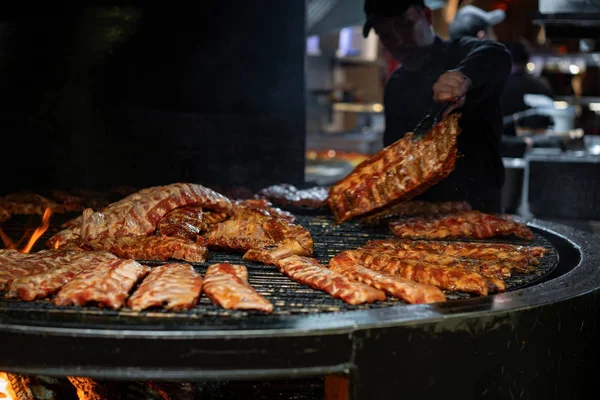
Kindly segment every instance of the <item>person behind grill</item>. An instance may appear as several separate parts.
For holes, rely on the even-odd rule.
[[[488,12],[474,6],[468,5],[459,9],[455,17],[449,27],[449,35],[451,40],[457,40],[463,37],[470,37],[482,40],[488,39],[495,40],[495,35],[492,27],[502,22],[505,18],[505,12],[502,10],[495,10]],[[533,148],[533,140],[526,136],[520,137],[515,135],[514,124],[504,125],[504,130],[500,140],[501,156],[506,157],[521,158],[524,154]],[[501,103],[503,107],[503,115],[506,115],[504,103],[501,96]],[[503,92],[505,95],[507,83]],[[514,71],[514,58],[512,71]]]
[[[501,190],[504,180],[504,169],[500,154],[500,138],[502,131],[502,116],[499,99],[511,67],[511,56],[503,45],[494,41],[463,38],[452,41],[444,41],[433,32],[433,12],[420,0],[366,0],[363,7],[367,17],[363,31],[365,38],[373,28],[384,46],[401,64],[386,82],[384,93],[385,120],[384,145],[388,146],[412,130],[437,102],[453,102],[447,113],[459,108],[462,115],[459,123],[462,131],[458,138],[459,155],[453,172],[446,178],[430,188],[417,198],[431,201],[454,200],[468,201],[474,209],[490,212],[502,212]]]
[[[499,9],[488,12],[486,12],[479,8],[471,5],[467,5],[460,8],[448,29],[449,36],[451,40],[456,40],[465,37],[473,37],[479,39],[484,39],[495,40],[495,35],[492,27],[504,21],[505,17],[505,12]]]

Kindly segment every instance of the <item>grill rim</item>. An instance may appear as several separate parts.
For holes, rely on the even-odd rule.
[[[109,328],[51,326],[34,324],[5,322],[6,312],[0,312],[0,332],[41,333],[47,335],[78,335],[84,337],[112,337],[149,339],[170,338],[186,339],[191,338],[242,338],[280,336],[289,337],[347,333],[362,329],[379,328],[421,323],[463,316],[467,314],[472,317],[519,310],[543,305],[548,303],[561,301],[600,289],[600,270],[596,270],[592,254],[600,254],[600,243],[593,242],[594,235],[562,225],[534,219],[527,224],[539,232],[554,245],[558,253],[559,265],[547,280],[534,282],[528,286],[505,293],[467,299],[455,300],[445,303],[392,306],[372,309],[343,311],[303,315],[264,315],[260,320],[227,319],[213,329],[186,329],[182,330],[168,329],[146,329],[142,327],[135,329]],[[580,255],[578,260],[564,258],[565,247],[569,251]],[[559,276],[553,277],[557,270],[569,270]]]
[[[264,323],[262,329],[250,330],[173,331],[139,330],[132,331],[79,328],[44,328],[4,323],[0,325],[0,343],[11,343],[3,348],[0,370],[24,374],[42,374],[50,376],[85,376],[101,379],[180,379],[235,380],[281,377],[319,376],[336,373],[353,375],[353,370],[368,374],[371,368],[363,353],[367,348],[370,356],[378,359],[389,353],[389,346],[378,341],[379,331],[385,337],[410,338],[411,332],[420,332],[431,341],[447,342],[442,338],[455,334],[470,340],[473,334],[479,335],[494,329],[493,321],[514,321],[514,315],[538,315],[538,311],[553,309],[558,304],[566,313],[573,301],[597,304],[597,295],[600,291],[600,271],[596,257],[600,254],[600,236],[547,222],[531,221],[530,226],[543,233],[556,248],[564,267],[572,270],[550,281],[504,294],[454,301],[454,307],[442,307],[433,313],[429,304],[323,314],[311,316],[295,315]],[[411,350],[409,342],[393,344],[406,347],[407,352],[428,350],[424,348]],[[451,358],[459,358],[465,351],[459,347]],[[400,317],[411,309],[413,318],[406,320]],[[495,346],[505,346],[505,338],[501,336]],[[562,257],[565,251],[575,255],[570,260]],[[437,327],[454,331],[437,334]],[[473,325],[475,331],[464,332],[460,327],[469,328]],[[472,358],[474,366],[481,359]],[[420,313],[418,319],[414,318],[417,309]],[[522,328],[531,330],[531,323]],[[500,295],[504,301],[496,302]]]

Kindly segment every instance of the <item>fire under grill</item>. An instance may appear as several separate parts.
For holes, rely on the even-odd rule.
[[[243,264],[248,268],[250,284],[261,294],[267,297],[275,307],[271,315],[264,315],[256,311],[227,310],[215,305],[204,295],[194,309],[181,312],[171,312],[157,308],[139,312],[125,308],[116,311],[94,307],[58,307],[47,301],[26,302],[15,300],[0,299],[0,312],[9,317],[19,318],[26,315],[28,323],[41,324],[52,322],[75,326],[81,324],[88,326],[142,328],[158,324],[162,327],[205,329],[219,325],[221,320],[244,321],[251,319],[266,319],[294,315],[314,314],[373,309],[406,305],[402,300],[390,297],[385,301],[355,306],[351,306],[322,292],[294,282],[280,272],[273,266],[242,260],[242,254],[217,251],[211,251],[208,262],[193,264],[197,271],[204,275],[208,266],[213,263],[224,262]],[[348,222],[339,225],[334,223],[331,215],[301,215],[297,214],[297,222],[309,230],[313,237],[315,256],[322,264],[327,265],[330,259],[344,250],[356,248],[373,239],[394,238],[385,226],[368,226],[355,222]],[[542,232],[535,230],[535,239],[533,243],[518,241],[501,241],[506,243],[542,246],[549,250],[547,255],[543,257],[533,273],[529,274],[514,273],[510,278],[505,279],[507,292],[532,285],[545,279],[558,265],[558,252]],[[22,236],[29,221],[22,216],[3,226],[5,233],[16,238]],[[44,248],[44,242],[59,229],[60,224],[66,220],[66,215],[55,215],[53,223],[36,245],[34,251]],[[446,292],[449,301],[478,297],[468,293],[458,292]],[[166,262],[137,260],[147,265],[156,266]]]

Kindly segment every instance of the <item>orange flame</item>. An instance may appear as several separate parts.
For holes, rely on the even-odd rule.
[[[15,395],[9,380],[5,372],[0,372],[0,398],[8,400],[13,400],[15,399]]]
[[[41,225],[35,229],[28,242],[20,251],[24,253],[29,253],[31,249],[36,242],[45,232],[48,228],[50,219],[52,212],[50,208],[46,208],[43,215]]]
[[[20,252],[25,253],[29,253],[37,241],[45,232],[49,226],[50,219],[52,212],[50,208],[46,208],[42,217],[41,225],[36,228],[31,235],[24,247],[19,250]],[[28,234],[26,231],[25,235],[15,244],[11,238],[6,235],[4,231],[0,227],[0,238],[4,244],[5,248],[10,249],[17,249],[20,244],[25,238]]]

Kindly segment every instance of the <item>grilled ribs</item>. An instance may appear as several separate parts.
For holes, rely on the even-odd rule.
[[[83,306],[91,302],[96,303],[101,307],[111,308],[116,310],[122,307],[130,291],[137,281],[149,272],[150,268],[132,260],[123,260],[117,259],[98,264],[92,268],[82,272],[64,286],[61,289],[53,300],[53,303],[58,306],[74,305],[79,306]]]
[[[237,251],[246,251],[244,258],[248,260],[257,261],[273,264],[276,259],[291,255],[300,255],[311,256],[313,252],[313,241],[309,232],[301,226],[293,224],[279,218],[271,218],[261,222],[252,220],[233,218],[213,226],[211,230],[201,238],[199,242],[209,247]]]
[[[378,212],[399,202],[408,200],[424,191],[447,176],[453,171],[457,153],[456,142],[460,129],[458,125],[459,114],[453,114],[438,123],[422,139],[414,140],[412,133],[407,133],[404,137],[382,150],[372,157],[358,165],[351,173],[332,187],[328,201],[329,206],[338,222],[342,222],[360,215]]]
[[[468,271],[464,269],[424,263],[417,260],[407,260],[376,252],[365,251],[360,250],[346,250],[330,260],[330,268],[338,268],[338,263],[344,265],[350,260],[375,271],[384,272],[391,275],[397,275],[421,283],[452,291],[460,291],[473,293],[486,296],[490,290],[494,290],[495,285],[478,273]]]
[[[195,271],[191,265],[187,264],[165,264],[154,268],[145,278],[137,290],[131,296],[128,301],[128,306],[132,309],[138,311],[157,306],[164,306],[165,309],[176,311],[193,308],[197,303],[200,297],[202,288],[203,281],[201,275]]]
[[[72,258],[67,258],[55,264],[53,268],[37,274],[25,276],[16,279],[10,284],[8,292],[6,296],[10,298],[19,298],[25,301],[31,301],[37,299],[42,299],[54,294],[59,290],[67,283],[81,272],[94,267],[100,263],[105,263],[112,260],[116,260],[118,257],[106,252],[82,252],[75,254]]]
[[[234,205],[232,212],[233,214],[233,218],[240,219],[246,219],[258,221],[264,221],[273,218],[277,218],[285,220],[290,223],[293,223],[295,219],[294,215],[288,212],[272,206],[270,202],[264,199],[246,199],[248,200],[237,201]]]
[[[345,254],[338,257],[334,264],[330,265],[330,269],[335,272],[342,274],[352,279],[374,287],[403,300],[411,304],[442,302],[446,301],[446,297],[442,291],[435,286],[422,284],[400,277],[374,271],[363,266],[354,259]]]
[[[375,224],[392,217],[402,216],[427,215],[444,214],[471,210],[471,206],[468,202],[458,201],[451,201],[433,202],[414,200],[401,202],[394,205],[381,211],[363,218],[363,221],[369,224]]]
[[[464,212],[434,216],[425,216],[411,217],[390,221],[389,226],[392,232],[399,237],[409,239],[431,239],[464,238],[482,239],[505,236],[514,236],[528,240],[534,240],[533,232],[524,224],[514,221],[508,216],[498,216],[475,211]]]
[[[27,254],[21,253],[16,250],[0,250],[0,290],[4,290],[14,279],[21,277],[42,273],[65,263],[72,259],[75,254],[81,253],[81,250],[65,249],[59,250],[46,250],[35,253]]]
[[[296,282],[327,293],[334,298],[338,298],[351,305],[374,302],[380,300],[385,300],[386,296],[384,292],[366,284],[355,281],[333,270],[319,264],[316,259],[300,256],[292,256],[278,260],[276,266],[286,275]]]
[[[158,234],[165,236],[170,236],[188,240],[194,240],[199,234],[207,229],[207,226],[203,219],[203,210],[201,206],[188,206],[177,208],[169,212],[158,222],[157,229]]]
[[[306,189],[298,189],[294,186],[289,184],[280,184],[267,187],[259,191],[255,197],[268,200],[276,204],[282,206],[292,206],[300,208],[318,209],[327,205],[328,190],[323,187],[314,187]]]
[[[232,202],[227,198],[207,188],[196,184],[178,183],[169,185],[153,187],[144,189],[108,206],[101,212],[95,212],[91,209],[84,210],[81,222],[77,225],[62,231],[53,236],[48,242],[49,247],[59,247],[72,240],[79,238],[85,241],[110,237],[129,236],[142,236],[152,233],[163,216],[173,209],[189,205],[195,205],[229,213],[232,207]]]
[[[211,301],[226,309],[248,310],[252,309],[270,313],[273,309],[273,305],[265,298],[254,290],[248,282],[248,274],[245,266],[226,263],[221,263],[209,266],[205,275],[204,282],[204,292]]]
[[[95,250],[103,250],[116,255],[120,258],[142,260],[155,260],[166,261],[170,259],[184,260],[190,262],[204,262],[208,257],[208,249],[197,243],[175,237],[151,236],[124,236],[118,237],[93,240],[81,243],[81,248]]]
[[[439,241],[404,240],[399,239],[395,240],[372,240],[367,242],[363,248],[405,250],[413,252],[415,251],[442,256],[439,260],[443,260],[446,257],[451,257],[459,259],[476,260],[498,262],[510,269],[526,273],[531,272],[534,266],[539,264],[538,259],[529,252],[542,255],[547,251],[544,248],[530,247],[519,246],[502,243],[449,242]],[[423,257],[423,255],[414,255],[418,257]]]

